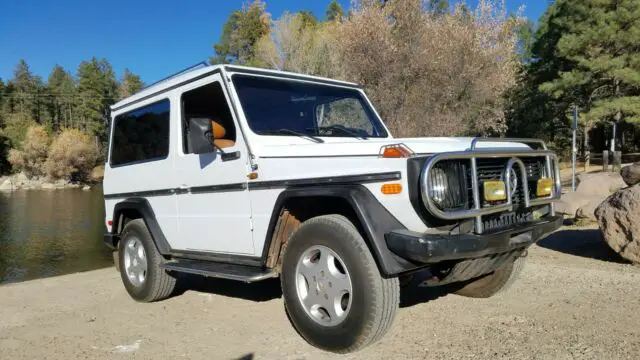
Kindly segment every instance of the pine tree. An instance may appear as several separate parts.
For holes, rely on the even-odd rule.
[[[430,12],[437,16],[439,16],[443,15],[449,11],[449,4],[448,0],[429,0],[428,4],[430,5],[428,7]]]
[[[132,95],[139,91],[145,86],[139,75],[134,74],[128,69],[126,68],[123,73],[122,78],[119,85],[119,98],[122,99]]]
[[[89,61],[83,61],[79,66],[77,75],[78,81],[78,85],[77,90],[79,102],[78,107],[78,113],[80,116],[80,128],[96,136],[103,141],[106,137],[106,125],[108,124],[109,110],[109,106],[114,103],[117,96],[117,84],[114,72],[108,61],[104,59],[98,60],[94,57]]]
[[[636,122],[640,120],[640,3],[633,0],[586,0],[578,2],[567,0],[559,0],[551,7],[555,7],[552,26],[562,29],[554,56],[562,59],[567,66],[558,70],[554,77],[542,85],[542,90],[552,94],[555,98],[581,106],[585,123],[591,126],[595,123],[603,121],[617,123],[623,121]],[[615,140],[615,134],[610,145],[613,151]]]
[[[15,68],[13,78],[11,82],[13,86],[13,90],[12,95],[15,99],[13,111],[19,113],[21,116],[31,118],[29,119],[37,120],[38,112],[37,106],[39,85],[39,78],[33,75],[30,70],[28,65],[24,59],[21,59]]]
[[[332,22],[333,21],[341,21],[341,20],[343,16],[343,10],[341,6],[338,2],[337,0],[332,0],[327,7],[326,14],[325,12],[325,17],[326,21]]]
[[[265,3],[259,0],[255,0],[249,5],[245,4],[242,10],[236,11],[231,14],[224,25],[222,34],[218,43],[214,45],[215,54],[209,61],[214,64],[221,63],[234,63],[252,65],[254,58],[254,46],[261,37],[269,32],[269,27],[271,23],[270,16],[265,10]]]
[[[77,95],[73,78],[65,69],[58,65],[56,65],[49,76],[47,84],[52,97],[52,103],[50,108],[50,112],[52,120],[52,130],[57,131],[61,128],[74,126],[74,115],[77,102]]]

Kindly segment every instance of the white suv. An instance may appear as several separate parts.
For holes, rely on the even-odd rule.
[[[135,300],[148,302],[170,297],[175,285],[174,273],[179,272],[251,282],[279,276],[286,310],[293,326],[307,342],[324,350],[343,353],[358,350],[380,339],[392,325],[399,302],[400,287],[420,271],[424,286],[451,284],[454,292],[464,296],[489,297],[510,284],[522,268],[529,246],[561,225],[562,218],[554,213],[553,203],[561,193],[557,158],[540,140],[492,138],[393,138],[362,89],[357,84],[279,71],[224,65],[207,66],[167,78],[113,105],[104,186],[107,231],[104,241],[112,249],[126,290]]]

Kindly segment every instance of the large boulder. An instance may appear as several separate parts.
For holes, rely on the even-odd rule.
[[[595,211],[595,216],[604,235],[605,240],[611,248],[624,258],[636,264],[640,264],[640,185],[636,185],[619,190],[599,205]]]
[[[623,167],[620,171],[621,176],[623,180],[627,185],[632,186],[640,183],[640,162],[635,162],[637,163]]]
[[[604,198],[607,197],[619,189],[627,186],[626,185],[619,173],[613,172],[597,172],[593,173],[585,173],[578,176],[579,183],[576,189],[576,192],[587,195],[598,195]]]
[[[580,174],[578,177],[578,184],[575,192],[569,191],[563,195],[561,199],[556,204],[556,211],[569,217],[579,219],[583,218],[589,220],[596,221],[594,210],[609,196],[617,190],[626,186],[619,173],[617,173],[601,172],[603,173],[594,173]]]

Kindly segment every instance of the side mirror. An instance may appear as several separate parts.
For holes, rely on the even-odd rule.
[[[210,153],[216,151],[213,143],[212,124],[210,119],[206,118],[191,118],[189,121],[189,132],[188,136],[189,142],[189,152],[197,154]]]

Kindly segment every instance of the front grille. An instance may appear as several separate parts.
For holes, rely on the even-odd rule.
[[[472,181],[472,173],[469,159],[454,159],[452,160],[443,160],[435,164],[431,170],[428,187],[430,196],[441,210],[450,211],[474,209]],[[515,208],[524,207],[525,200],[522,182],[527,181],[530,199],[535,199],[537,180],[542,177],[546,176],[545,157],[522,157],[521,160],[524,164],[527,175],[527,179],[522,179],[521,172],[518,166],[514,165],[518,184],[512,196],[512,202]],[[504,171],[510,158],[476,158],[476,166],[479,186],[482,190],[482,182],[489,180],[504,180]],[[482,207],[496,204],[485,203],[481,196]]]
[[[518,167],[515,167],[518,181],[518,185],[512,196],[512,202],[516,207],[524,205],[524,194],[522,182],[527,181],[529,192],[529,199],[536,199],[536,186],[537,180],[545,175],[545,159],[541,157],[530,157],[528,158],[521,158],[525,166],[527,176],[526,180],[521,178],[521,173]],[[479,184],[486,180],[503,180],[503,173],[509,159],[505,158],[483,158],[477,160],[477,171]],[[471,177],[470,171],[466,176]]]

